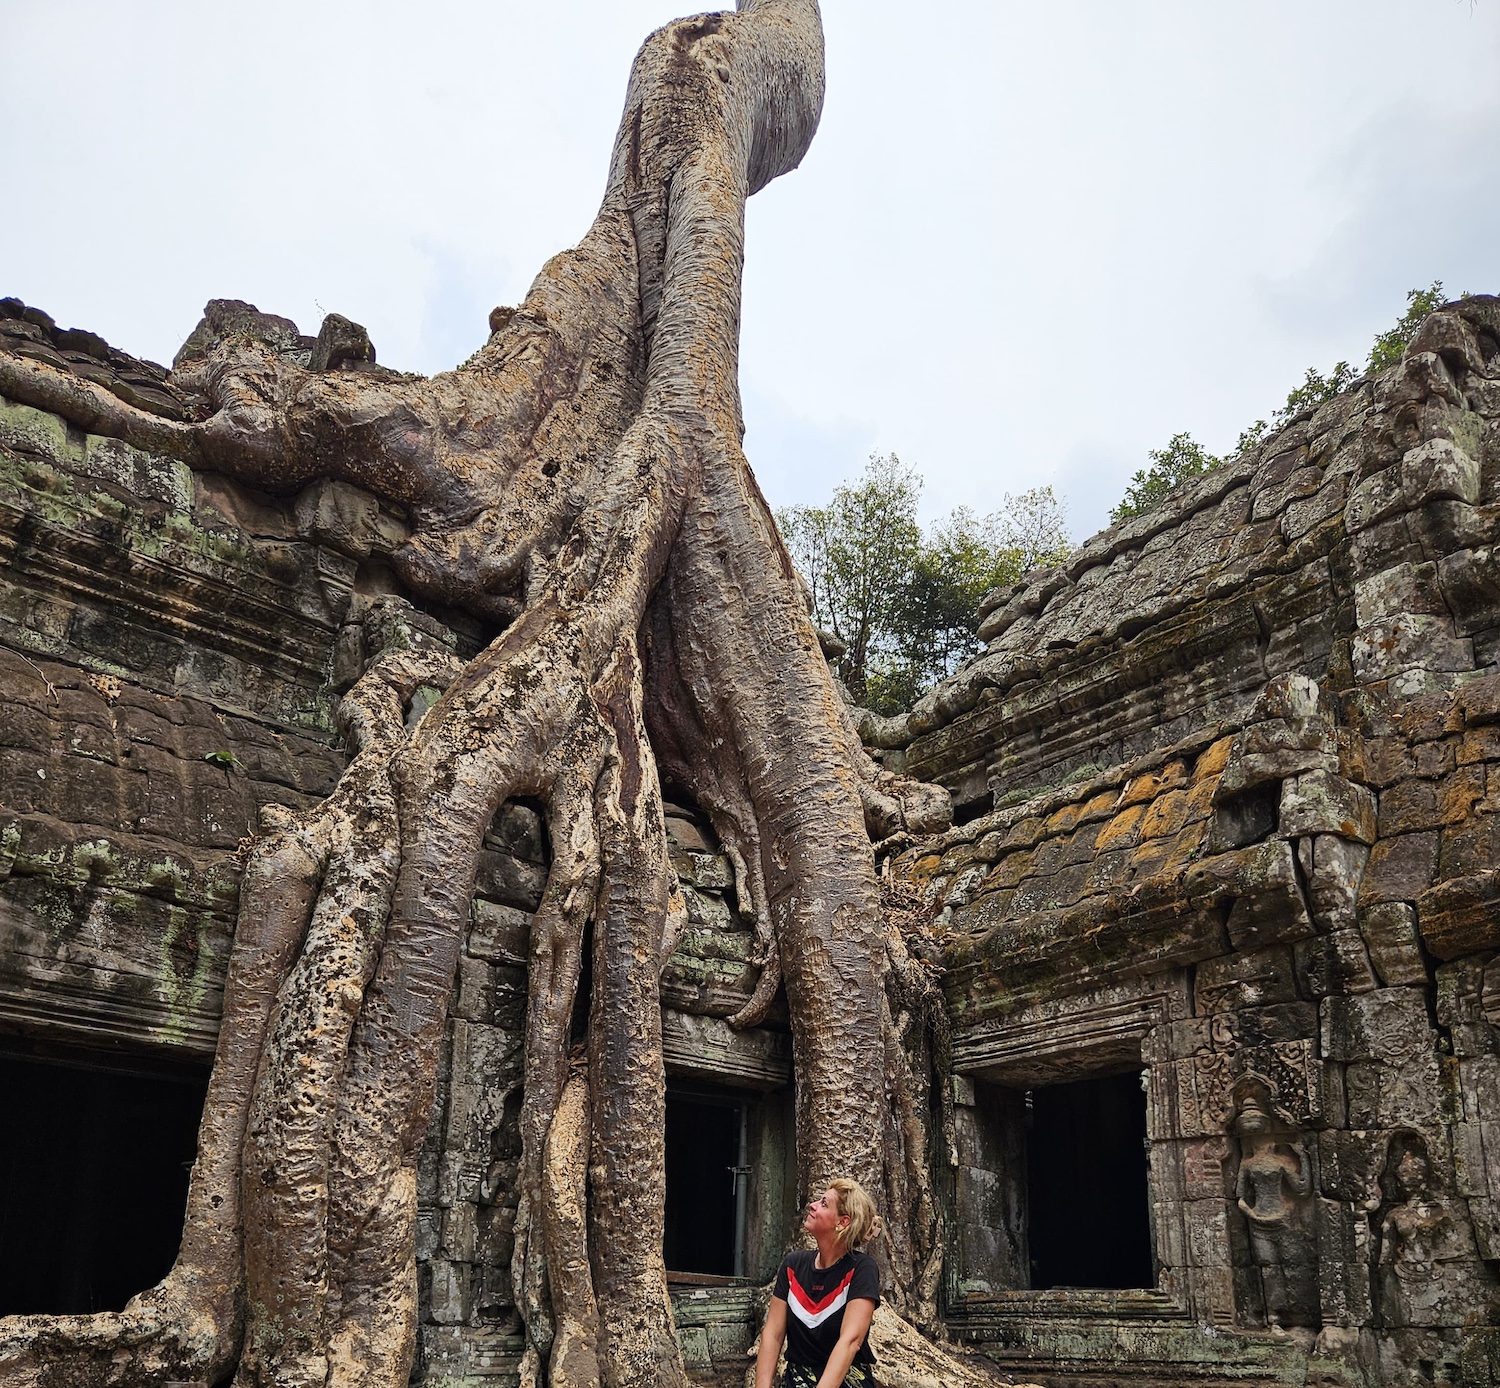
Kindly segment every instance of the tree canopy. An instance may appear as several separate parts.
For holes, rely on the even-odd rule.
[[[1111,522],[1116,524],[1153,511],[1185,483],[1256,446],[1268,434],[1304,410],[1316,406],[1347,389],[1358,377],[1350,362],[1341,360],[1326,374],[1315,367],[1308,367],[1302,382],[1288,393],[1284,404],[1268,420],[1258,419],[1241,432],[1231,453],[1221,456],[1210,455],[1188,432],[1175,433],[1164,448],[1147,452],[1151,465],[1134,473],[1119,504],[1110,511]],[[1373,374],[1397,363],[1425,318],[1445,302],[1441,281],[1436,280],[1427,288],[1407,291],[1407,309],[1392,327],[1375,336],[1365,369]]]
[[[827,506],[794,506],[778,512],[777,519],[793,558],[809,587],[815,621],[833,640],[839,674],[856,703],[882,713],[901,712],[978,648],[978,608],[986,591],[1014,582],[1027,569],[1058,560],[1069,548],[1064,507],[1048,486],[1005,497],[999,510],[983,515],[961,506],[924,530],[917,517],[923,479],[893,454],[871,456],[860,479],[838,486]]]

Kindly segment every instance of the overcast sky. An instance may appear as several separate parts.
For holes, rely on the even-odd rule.
[[[1148,450],[1184,428],[1215,452],[1278,405],[1308,366],[1363,360],[1373,335],[1400,315],[1406,290],[1440,278],[1450,291],[1500,291],[1500,0],[996,0],[937,8],[878,0],[825,0],[829,87],[822,128],[804,165],[750,204],[742,376],[750,456],[773,504],[822,500],[874,450],[896,452],[926,476],[925,514],[1000,506],[1003,494],[1049,483],[1067,500],[1075,540],[1099,528]],[[133,353],[168,362],[210,297],[246,298],[313,331],[326,309],[367,325],[384,363],[427,373],[458,363],[483,341],[490,306],[519,301],[542,261],[584,234],[598,202],[631,57],[648,30],[679,12],[664,0],[393,0],[214,3],[210,0],[0,0],[0,294],[14,294]]]

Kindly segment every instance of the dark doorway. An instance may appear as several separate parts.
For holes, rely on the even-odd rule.
[[[162,1077],[0,1056],[0,1114],[4,1115],[0,1157],[0,1314],[62,1314],[117,1311],[134,1295],[159,1281],[172,1266],[180,1242],[189,1174],[206,1085],[204,1078]]]
[[[1028,1139],[1029,1246],[1033,1288],[1151,1288],[1156,1284],[1149,1218],[1145,1096],[1136,1072],[1038,1088],[1030,1092],[1030,1127]]]
[[[740,1273],[744,1210],[744,1104],[705,1096],[668,1093],[666,1103],[665,1146],[666,1213],[663,1256],[669,1272],[732,1278]]]

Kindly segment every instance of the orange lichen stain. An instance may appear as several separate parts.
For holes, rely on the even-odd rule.
[[[1098,793],[1083,805],[1079,820],[1089,820],[1105,817],[1115,809],[1118,798],[1118,792],[1112,788]]]
[[[1194,768],[1194,780],[1200,780],[1210,777],[1216,777],[1225,769],[1234,740],[1234,736],[1230,735],[1215,741],[1200,755]]]
[[[1460,765],[1500,761],[1500,725],[1490,725],[1466,731],[1458,743],[1457,760]]]
[[[1486,797],[1485,776],[1476,768],[1463,770],[1446,778],[1441,784],[1439,797],[1443,823],[1459,823],[1470,817],[1476,805]]]
[[[920,881],[928,880],[938,871],[942,863],[941,855],[929,854],[917,860],[912,869],[912,875]]]
[[[1163,839],[1153,839],[1142,843],[1131,855],[1129,860],[1132,878],[1136,880],[1157,875],[1164,867],[1170,856],[1173,845],[1172,841]]]
[[[1178,833],[1188,820],[1189,798],[1187,792],[1180,790],[1169,790],[1152,801],[1141,823],[1140,836],[1144,840],[1164,837]]]
[[[1118,805],[1122,808],[1155,798],[1161,791],[1183,784],[1187,778],[1187,768],[1185,762],[1179,759],[1174,759],[1156,770],[1132,778],[1126,785],[1119,798]]]
[[[1173,839],[1171,851],[1161,864],[1160,871],[1163,875],[1174,876],[1183,871],[1200,856],[1205,827],[1204,821],[1191,822]]]
[[[1212,809],[1213,795],[1219,783],[1220,774],[1214,775],[1196,780],[1187,793],[1188,821],[1206,818]]]
[[[1006,837],[1002,846],[1007,848],[1018,847],[1029,847],[1040,841],[1045,835],[1043,821],[1037,816],[1029,816],[1014,824]]]
[[[1033,855],[1029,852],[1022,851],[1009,854],[998,862],[984,880],[984,890],[991,891],[1017,886],[1030,872],[1032,867]]]
[[[1146,812],[1146,803],[1138,803],[1130,806],[1119,813],[1102,828],[1095,846],[1098,852],[1106,852],[1112,849],[1134,845],[1139,840],[1139,824]]]
[[[1044,836],[1049,838],[1059,836],[1069,831],[1076,825],[1082,814],[1084,806],[1076,803],[1063,806],[1048,816],[1044,824]]]

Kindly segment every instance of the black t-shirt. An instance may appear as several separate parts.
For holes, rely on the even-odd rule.
[[[788,1360],[822,1371],[840,1336],[845,1306],[850,1299],[866,1299],[880,1304],[880,1280],[878,1266],[869,1255],[852,1249],[827,1269],[816,1268],[817,1250],[792,1250],[784,1260],[775,1280],[773,1295],[786,1301],[788,1307],[786,1353]],[[867,1336],[855,1355],[853,1363],[866,1366],[874,1363]]]

